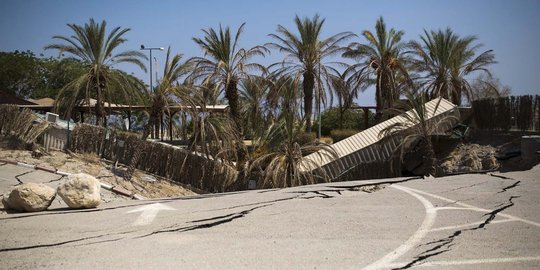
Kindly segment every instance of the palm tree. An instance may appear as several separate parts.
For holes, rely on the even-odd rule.
[[[474,36],[461,37],[453,32],[449,27],[444,31],[440,30],[427,32],[429,31],[424,30],[424,36],[421,36],[422,43],[415,41],[410,41],[411,52],[418,57],[414,62],[414,67],[418,69],[422,74],[420,81],[426,92],[431,98],[439,96],[450,99],[454,104],[461,105],[463,94],[469,101],[473,99],[472,94],[472,88],[467,79],[472,73],[479,72],[492,76],[487,67],[491,64],[496,63],[492,50],[485,51],[476,56],[477,50],[483,45],[479,44],[475,45],[473,43],[478,39]]]
[[[90,96],[95,96],[97,101],[95,106],[96,124],[106,124],[105,119],[104,99],[112,102],[111,98],[114,93],[122,95],[127,100],[133,100],[133,97],[139,97],[144,87],[138,84],[125,73],[113,68],[113,64],[124,63],[130,63],[136,65],[146,72],[146,68],[142,61],[147,56],[137,51],[127,51],[116,53],[116,49],[128,40],[123,37],[130,29],[117,27],[107,34],[105,21],[98,23],[91,19],[83,26],[72,24],[66,24],[75,34],[69,37],[63,36],[52,36],[63,43],[47,45],[45,49],[54,49],[59,51],[61,56],[65,52],[73,56],[70,57],[83,61],[87,71],[65,86],[58,95],[58,99],[66,101],[69,113],[73,109],[81,96],[86,99],[86,103],[90,104],[89,100]]]
[[[299,35],[293,33],[281,25],[278,25],[277,34],[268,35],[276,41],[269,43],[265,46],[276,49],[286,54],[283,60],[270,66],[277,68],[279,73],[291,76],[299,82],[302,77],[302,81],[304,104],[304,117],[306,120],[306,131],[310,133],[312,124],[311,120],[315,85],[317,83],[318,88],[322,88],[322,82],[333,69],[330,64],[322,64],[325,59],[341,53],[344,49],[339,44],[355,35],[350,32],[345,32],[336,34],[325,39],[321,39],[321,31],[325,21],[316,14],[312,19],[306,18],[301,19],[296,15],[294,21]]]
[[[344,72],[339,72],[335,74],[331,74],[329,77],[329,84],[330,88],[334,93],[337,97],[338,106],[339,114],[339,121],[338,126],[341,130],[343,127],[343,116],[346,111],[352,107],[354,99],[358,97],[359,92],[364,90],[366,83],[363,81],[358,81],[357,78],[353,78],[347,70]]]
[[[392,27],[388,32],[382,16],[377,21],[375,27],[375,34],[367,30],[363,30],[362,34],[367,41],[367,44],[356,43],[351,43],[348,50],[342,56],[357,60],[359,62],[349,67],[353,71],[357,81],[372,81],[376,89],[376,120],[381,120],[383,110],[393,107],[395,101],[399,100],[400,95],[399,78],[401,78],[406,82],[410,81],[406,66],[408,61],[404,53],[405,43],[401,42],[404,31],[397,31]]]
[[[237,86],[240,80],[248,75],[247,71],[256,70],[265,70],[264,66],[256,63],[249,62],[252,57],[257,56],[264,56],[267,49],[261,46],[256,46],[250,49],[240,48],[238,44],[239,40],[244,28],[245,24],[244,22],[238,29],[233,39],[229,27],[223,29],[220,24],[219,32],[212,28],[204,31],[204,38],[193,38],[194,42],[199,45],[204,52],[204,57],[194,57],[189,60],[195,64],[193,78],[195,80],[200,78],[203,80],[202,85],[209,85],[213,84],[225,91],[225,96],[229,103],[230,114],[239,132],[242,137],[242,120],[240,104]]]
[[[335,158],[338,154],[327,144],[316,142],[311,142],[301,145],[297,141],[298,137],[303,131],[302,125],[299,124],[298,118],[296,97],[298,85],[294,79],[288,78],[284,78],[279,81],[280,92],[282,97],[282,111],[279,120],[267,126],[262,127],[262,132],[258,132],[253,141],[255,150],[248,168],[248,172],[259,176],[259,180],[256,184],[261,188],[289,187],[329,181],[328,174],[317,175],[305,168],[315,168],[316,164],[312,160],[303,158],[307,155],[316,152],[321,155],[325,155]]]
[[[266,101],[270,87],[266,79],[262,77],[251,76],[251,77],[244,79],[240,83],[240,87],[239,91],[241,103],[242,105],[241,110],[246,127],[251,131],[247,132],[252,135],[258,130],[261,125],[264,125],[267,106],[268,105]]]
[[[166,110],[169,111],[170,103],[177,103],[172,100],[172,97],[179,94],[180,90],[180,86],[176,84],[181,77],[191,72],[192,65],[188,62],[181,62],[182,54],[176,54],[171,58],[170,46],[167,51],[166,60],[162,78],[159,82],[158,86],[155,88],[155,92],[151,93],[152,97],[152,105],[150,111],[148,123],[144,127],[141,140],[144,142],[148,137],[153,126],[160,122],[161,118]],[[143,150],[142,144],[140,147],[136,147],[132,159],[123,178],[129,181],[131,179],[136,166],[142,154]]]
[[[393,115],[398,115],[403,118],[402,121],[398,121],[382,130],[380,136],[398,136],[399,140],[398,147],[395,149],[400,151],[400,157],[402,161],[405,154],[417,146],[424,152],[424,163],[427,169],[424,174],[427,176],[436,174],[436,159],[431,137],[434,135],[439,135],[443,132],[442,128],[450,126],[451,123],[459,120],[454,116],[447,116],[433,120],[428,121],[429,118],[433,117],[438,110],[440,103],[442,99],[438,97],[438,101],[431,115],[426,106],[427,101],[426,96],[420,93],[414,93],[408,90],[406,93],[406,100],[396,102],[396,106],[385,111]]]

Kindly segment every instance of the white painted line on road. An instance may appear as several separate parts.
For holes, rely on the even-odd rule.
[[[142,212],[132,225],[133,226],[140,226],[147,225],[153,222],[159,211],[164,210],[177,210],[169,206],[159,203],[155,203],[153,204],[149,204],[127,212],[128,213]]]
[[[432,261],[418,264],[413,267],[437,267],[444,266],[467,265],[479,264],[498,263],[508,263],[519,262],[536,261],[540,261],[540,255],[535,257],[518,257],[502,258],[480,259],[467,260],[453,261]],[[402,263],[393,263],[386,266],[392,268],[399,268],[404,266],[408,264],[406,261]]]
[[[421,225],[417,231],[405,242],[400,246],[380,259],[365,267],[362,269],[378,269],[387,267],[387,265],[391,263],[397,259],[416,246],[416,244],[420,242],[430,230],[434,223],[436,218],[437,212],[431,202],[425,198],[411,191],[407,188],[402,187],[398,185],[391,185],[390,187],[400,190],[414,197],[420,201],[423,205],[425,209],[426,215]]]
[[[431,229],[430,232],[442,231],[447,230],[452,230],[470,227],[476,226],[481,224],[484,223],[483,221],[481,222],[477,222],[459,225],[443,227]],[[505,219],[503,220],[491,221],[490,224],[504,223],[509,222],[516,221],[518,220],[512,219]]]
[[[491,212],[491,210],[484,209],[473,207],[475,208],[469,207],[436,207],[436,209],[437,211],[442,210],[463,210],[470,211],[487,212]]]
[[[478,209],[487,212],[491,212],[492,210],[481,208],[454,200],[449,199],[441,196],[429,193],[423,191],[408,187],[402,187],[404,188],[419,194],[425,195],[434,198],[451,203],[473,209]],[[520,221],[527,224],[537,226],[535,227],[540,227],[540,223],[539,223],[529,220],[517,217],[512,215],[501,213],[497,213],[498,216],[504,217],[515,220]]]

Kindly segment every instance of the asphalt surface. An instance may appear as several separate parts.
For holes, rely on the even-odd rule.
[[[117,202],[104,204],[97,209],[73,211],[58,207],[42,213],[0,214],[0,269],[15,269],[57,268],[64,269],[349,269],[404,269],[408,268],[459,269],[540,269],[540,165],[529,171],[519,172],[452,176],[433,179],[394,179],[333,183],[284,189],[250,191],[159,200]],[[0,192],[19,182],[13,176],[25,171],[6,166],[0,166]],[[24,175],[28,181],[52,181],[53,175],[46,176],[33,172]]]

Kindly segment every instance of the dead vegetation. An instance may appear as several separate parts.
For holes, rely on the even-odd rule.
[[[16,105],[2,104],[0,106],[0,136],[8,138],[11,145],[19,143],[28,144],[32,144],[37,138],[40,135],[48,128],[48,122],[44,121],[38,123],[34,121],[38,118],[28,109],[24,109],[20,110]]]

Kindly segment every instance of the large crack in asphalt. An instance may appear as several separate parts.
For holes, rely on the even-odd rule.
[[[497,193],[503,193],[510,189],[511,189],[518,186],[521,182],[522,181],[517,180],[519,181],[517,181],[511,185],[505,187],[500,191]]]
[[[343,189],[351,191],[357,191],[362,187],[370,186],[383,185],[387,184],[388,185],[402,183],[411,181],[415,180],[424,179],[423,177],[419,176],[414,176],[416,177],[412,177],[400,180],[390,181],[384,181],[373,183],[374,182],[369,183],[353,185],[331,185],[325,186],[329,188]]]
[[[405,182],[420,179],[419,177],[415,177],[397,181],[390,181],[375,183],[371,183],[349,186],[326,186],[319,190],[299,191],[291,192],[301,194],[296,196],[268,201],[229,207],[221,209],[222,210],[257,205],[249,209],[234,213],[208,218],[189,221],[187,223],[203,223],[189,226],[172,226],[143,235],[134,238],[143,238],[163,233],[184,232],[210,228],[231,222],[237,219],[243,218],[255,210],[273,205],[274,203],[297,199],[308,199],[321,198],[326,199],[335,197],[323,192],[334,192],[341,196],[343,191],[347,190],[352,191],[362,191],[369,193],[379,190],[391,184]],[[0,249],[0,252],[5,252],[54,247],[95,239],[99,239],[104,237],[120,235],[134,232],[135,231],[98,235],[53,243]],[[62,211],[49,213],[29,215],[6,218],[4,219],[13,219],[39,216],[91,212],[96,212],[133,207],[155,203],[157,202],[154,200],[139,204],[97,209],[93,209],[72,211]],[[100,240],[92,242],[79,244],[74,246],[82,246],[124,240],[126,237],[116,237],[118,238]],[[163,203],[168,203],[179,200],[183,200],[184,198],[176,198],[174,199],[166,199],[157,201]],[[201,196],[199,197],[185,198],[186,199],[200,199],[215,196]],[[305,196],[309,194],[315,194],[312,196]],[[215,209],[209,211],[215,211]]]
[[[46,248],[60,246],[65,245],[71,243],[79,242],[92,239],[100,238],[108,235],[106,234],[103,235],[93,236],[69,240],[55,243],[25,246],[20,247],[6,248],[0,249],[0,252],[5,252],[14,251],[25,250],[41,248]]]
[[[273,204],[268,204],[264,205],[255,207],[235,213],[230,214],[211,218],[195,220],[188,223],[196,223],[206,221],[213,221],[206,223],[193,225],[191,226],[177,227],[175,226],[165,229],[154,231],[148,234],[143,235],[135,238],[143,238],[163,233],[184,232],[196,230],[201,229],[205,229],[231,222],[237,219],[242,218],[249,214],[255,210],[272,205]]]
[[[15,178],[19,183],[18,185],[23,184],[25,183],[18,177],[21,177],[30,173],[34,172],[34,170],[30,170],[32,171],[29,171],[16,175]]]
[[[431,257],[433,257],[449,251],[453,245],[453,241],[459,236],[468,231],[473,231],[485,228],[489,224],[496,218],[497,214],[514,205],[513,199],[521,197],[519,196],[511,196],[506,204],[503,204],[498,208],[488,213],[484,214],[484,216],[489,216],[482,223],[475,227],[466,229],[458,230],[453,233],[447,237],[442,239],[426,243],[425,245],[437,244],[437,245],[421,253],[415,257],[412,261],[408,263],[404,266],[393,269],[407,269],[420,263]]]
[[[172,226],[143,235],[135,238],[143,238],[163,233],[184,232],[209,228],[217,226],[234,221],[235,220],[246,216],[255,210],[273,205],[278,202],[280,202],[297,199],[311,199],[318,198],[327,199],[336,197],[323,192],[334,192],[342,196],[342,191],[347,190],[357,191],[361,190],[369,193],[383,188],[391,183],[398,182],[397,180],[393,182],[373,183],[358,185],[347,187],[321,187],[323,188],[318,190],[296,191],[292,191],[291,193],[301,194],[297,196],[256,203],[240,205],[218,209],[212,209],[208,211],[224,210],[257,205],[254,207],[249,209],[234,213],[190,221],[187,223],[197,223],[204,222],[206,223],[189,226],[177,226],[179,225]],[[399,181],[400,182],[415,180],[420,178],[411,178]],[[309,194],[315,194],[312,196],[305,196]],[[334,189],[326,189],[328,188],[336,188]],[[369,188],[366,190],[361,188]]]
[[[66,175],[61,175],[59,178],[51,180],[47,182],[43,182],[46,183],[50,183],[62,180],[65,176]]]
[[[493,173],[489,173],[488,175],[490,176],[499,178],[507,180],[516,180],[512,178],[507,176],[495,174]]]

